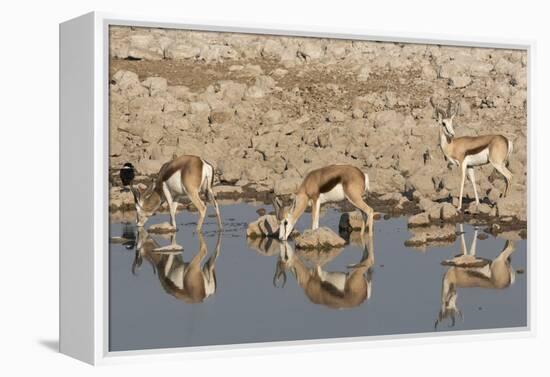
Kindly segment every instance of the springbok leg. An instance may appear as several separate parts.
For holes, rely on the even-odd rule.
[[[467,170],[469,180],[471,181],[473,187],[476,203],[478,205],[480,204],[479,199],[475,181],[474,169],[471,167],[470,166]]]

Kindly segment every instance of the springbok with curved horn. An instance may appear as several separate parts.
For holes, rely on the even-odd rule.
[[[327,202],[336,202],[346,199],[362,212],[363,220],[361,234],[365,232],[365,225],[368,221],[369,233],[372,233],[374,210],[365,203],[362,197],[369,189],[369,179],[366,173],[351,165],[330,165],[319,169],[314,170],[307,174],[294,197],[291,207],[284,207],[280,199],[275,197],[273,204],[279,223],[279,240],[287,240],[293,229],[298,219],[303,213],[308,205],[312,205],[312,229],[317,229],[319,225],[320,205]]]
[[[473,186],[476,204],[479,204],[479,199],[475,182],[474,167],[485,165],[489,163],[504,176],[506,184],[505,190],[503,195],[506,196],[512,179],[512,173],[507,169],[506,164],[513,149],[512,141],[500,134],[488,135],[455,137],[455,132],[453,126],[453,120],[459,112],[460,108],[459,104],[452,111],[452,101],[448,99],[448,105],[446,111],[435,105],[431,97],[430,102],[434,108],[437,116],[437,121],[440,127],[440,146],[445,157],[454,164],[459,166],[461,170],[461,182],[458,206],[459,211],[461,209],[466,173]]]
[[[369,235],[369,247],[363,240],[363,253],[360,263],[348,266],[351,271],[325,271],[319,263],[312,267],[308,267],[294,252],[291,245],[286,241],[280,241],[280,254],[273,279],[273,285],[277,286],[277,281],[282,280],[282,287],[286,281],[286,270],[290,270],[308,298],[313,303],[337,309],[352,308],[358,306],[371,297],[372,289],[372,267],[374,263],[373,242],[373,237]]]
[[[183,155],[163,164],[156,178],[145,190],[134,186],[131,187],[135,202],[137,215],[137,225],[142,227],[150,216],[155,213],[165,200],[169,204],[171,227],[176,228],[176,221],[177,201],[186,195],[198,210],[199,218],[196,229],[201,230],[207,207],[200,197],[200,193],[204,192],[209,200],[214,203],[219,228],[222,228],[221,217],[217,201],[212,190],[214,175],[214,170],[213,166],[198,156],[188,155]]]
[[[477,287],[491,289],[504,289],[514,283],[515,279],[515,273],[510,262],[510,258],[515,249],[513,241],[506,241],[504,248],[496,258],[492,260],[476,257],[477,239],[478,230],[474,230],[474,236],[469,250],[467,250],[464,235],[463,227],[461,224],[461,248],[462,254],[450,260],[444,261],[443,265],[451,266],[446,272],[442,280],[441,299],[441,307],[434,327],[437,328],[438,324],[446,318],[451,318],[451,326],[454,326],[457,316],[462,318],[462,312],[458,309],[457,302],[458,293],[456,288],[464,288]]]

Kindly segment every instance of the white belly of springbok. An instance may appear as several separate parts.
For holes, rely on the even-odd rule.
[[[487,164],[489,161],[489,150],[490,149],[486,148],[480,152],[476,154],[470,155],[465,157],[465,162],[467,167],[473,167]]]
[[[336,202],[341,201],[345,199],[345,196],[342,184],[338,184],[335,186],[329,191],[325,193],[321,193],[319,197],[320,202],[323,203],[332,202]]]

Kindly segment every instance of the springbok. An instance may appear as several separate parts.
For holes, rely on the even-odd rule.
[[[136,253],[132,268],[132,273],[136,274],[136,270],[142,263],[143,258],[150,262],[154,271],[158,276],[161,285],[166,292],[172,296],[187,303],[199,303],[215,293],[217,286],[215,267],[215,263],[220,253],[221,243],[221,237],[219,231],[218,233],[215,251],[204,263],[202,263],[208,253],[207,246],[202,233],[198,232],[199,244],[199,251],[189,262],[185,262],[180,252],[173,252],[165,253],[154,251],[159,248],[158,242],[151,238],[143,227],[138,230],[138,243],[136,246]],[[171,237],[176,237],[173,233]]]
[[[369,233],[372,233],[374,210],[365,203],[361,196],[369,190],[369,180],[368,175],[352,165],[330,165],[319,169],[314,170],[307,174],[297,191],[290,207],[284,207],[280,198],[275,198],[273,204],[279,223],[279,239],[284,241],[288,239],[298,219],[310,203],[312,207],[312,229],[317,229],[319,225],[320,205],[327,202],[336,202],[346,199],[363,213],[363,221],[360,234],[364,234],[366,221],[368,221]]]
[[[440,130],[440,147],[447,160],[461,168],[461,182],[458,206],[459,211],[461,209],[466,173],[473,186],[476,204],[479,205],[479,198],[475,182],[474,167],[485,165],[489,163],[499,172],[504,176],[506,184],[504,194],[506,197],[512,178],[512,173],[507,169],[506,164],[513,149],[512,142],[504,136],[499,134],[493,135],[487,135],[455,137],[455,132],[453,126],[453,119],[459,113],[460,105],[456,106],[454,111],[452,111],[452,101],[448,99],[448,105],[446,111],[435,105],[431,97],[430,101],[435,110]]]
[[[176,229],[176,221],[177,201],[185,196],[189,198],[200,214],[197,224],[197,231],[201,230],[206,213],[206,205],[200,197],[200,193],[204,192],[209,200],[214,204],[219,228],[222,228],[221,217],[217,201],[212,190],[214,175],[214,170],[213,166],[198,156],[188,155],[183,155],[166,163],[161,167],[157,176],[147,188],[143,189],[135,186],[130,186],[134,197],[137,215],[137,226],[142,227],[145,223],[158,209],[165,200],[168,204],[170,212],[171,226]]]
[[[273,285],[277,287],[277,282],[282,279],[282,287],[286,281],[286,270],[290,269],[305,294],[312,303],[338,309],[351,308],[358,306],[371,297],[372,287],[372,272],[371,268],[374,264],[373,237],[369,235],[369,246],[364,242],[363,253],[360,263],[348,266],[352,272],[331,272],[323,270],[322,265],[318,264],[309,268],[294,252],[291,245],[286,241],[280,241],[280,256],[277,262],[276,269],[273,280]]]
[[[457,315],[462,319],[462,313],[457,306],[457,288],[467,288],[476,287],[492,289],[504,289],[514,283],[515,279],[515,273],[510,262],[510,257],[515,250],[513,241],[506,241],[504,248],[498,256],[493,260],[476,257],[477,237],[477,228],[474,232],[474,237],[469,251],[467,250],[463,230],[463,226],[461,224],[461,250],[462,254],[441,264],[451,266],[446,272],[442,280],[441,301],[441,307],[435,325],[435,329],[440,322],[447,318],[451,318],[451,327],[455,324]]]

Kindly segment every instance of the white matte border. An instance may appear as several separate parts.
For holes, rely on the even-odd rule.
[[[533,111],[533,81],[535,41],[504,38],[491,38],[420,33],[398,33],[368,30],[273,24],[242,23],[219,21],[201,21],[167,17],[151,17],[95,12],[95,77],[103,79],[95,81],[94,138],[94,186],[95,192],[94,219],[95,256],[94,261],[95,343],[95,364],[108,364],[208,358],[213,357],[228,357],[250,355],[281,354],[299,351],[322,351],[331,350],[340,351],[352,348],[363,348],[490,340],[532,337],[536,335],[533,298],[535,275],[535,254],[531,248],[534,230],[535,208],[531,204],[535,199],[535,167]],[[518,49],[527,51],[528,94],[527,99],[528,196],[527,281],[527,327],[456,331],[444,333],[428,333],[308,340],[195,347],[109,352],[108,347],[109,332],[108,313],[108,254],[109,250],[108,237],[109,222],[108,201],[109,97],[109,26],[128,26],[276,35],[346,39],[488,48]]]

